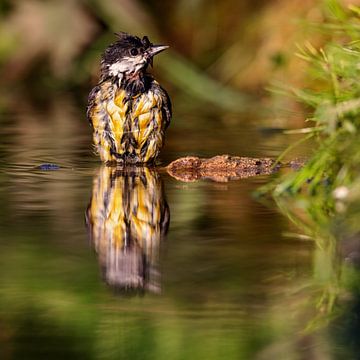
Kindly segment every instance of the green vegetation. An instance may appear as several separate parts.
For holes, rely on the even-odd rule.
[[[100,55],[108,44],[114,41],[113,32],[124,31],[138,35],[147,34],[152,41],[171,45],[169,51],[157,59],[154,72],[164,86],[171,91],[172,98],[178,97],[176,109],[186,108],[192,111],[197,108],[204,109],[204,103],[223,112],[240,113],[257,112],[262,103],[259,99],[266,94],[262,89],[271,77],[284,71],[287,79],[295,73],[296,64],[289,56],[293,51],[295,41],[302,41],[306,33],[303,27],[290,19],[306,17],[317,9],[319,1],[313,0],[291,4],[285,0],[230,1],[218,2],[179,0],[166,3],[158,0],[145,1],[141,0],[125,1],[103,0],[65,1],[49,1],[33,0],[12,2],[7,0],[0,3],[0,81],[4,90],[0,92],[0,108],[11,108],[13,99],[24,94],[47,101],[59,91],[77,90],[86,95],[98,77]]]
[[[295,225],[296,231],[285,235],[306,241],[310,240],[314,242],[315,250],[313,265],[314,276],[307,286],[317,289],[312,298],[316,312],[306,328],[311,331],[322,326],[335,318],[346,318],[349,307],[349,302],[355,304],[359,301],[359,284],[357,267],[359,263],[359,238],[360,224],[358,220],[360,208],[360,44],[360,8],[352,5],[345,9],[336,1],[326,1],[327,9],[326,22],[314,26],[325,34],[328,39],[323,47],[317,48],[309,42],[299,49],[297,56],[310,64],[311,88],[306,89],[292,88],[281,89],[281,94],[290,93],[309,109],[308,127],[298,130],[288,131],[289,136],[302,133],[302,138],[289,147],[278,159],[287,159],[295,148],[311,140],[316,145],[312,155],[301,169],[284,174],[260,190],[271,193],[279,209]]]
[[[313,89],[290,89],[292,94],[311,109],[308,121],[311,126],[298,130],[287,131],[291,134],[304,134],[303,138],[288,149],[279,159],[283,158],[297,145],[311,139],[316,141],[317,145],[311,157],[302,169],[282,177],[275,183],[271,185],[275,197],[287,195],[295,195],[301,192],[307,194],[309,200],[320,196],[328,207],[340,213],[349,209],[348,205],[359,199],[360,169],[360,123],[359,119],[360,109],[360,69],[359,65],[360,53],[360,43],[358,39],[360,34],[360,8],[352,6],[346,11],[334,1],[328,1],[328,7],[331,11],[327,22],[321,25],[322,29],[332,36],[323,48],[317,49],[309,42],[299,49],[298,56],[309,63],[312,74],[314,78]],[[336,201],[342,201],[344,206],[338,205],[336,210]]]

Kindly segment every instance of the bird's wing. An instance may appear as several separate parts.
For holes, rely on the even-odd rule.
[[[87,110],[86,112],[87,118],[90,124],[93,126],[92,115],[92,110],[96,103],[96,99],[97,95],[101,89],[99,85],[96,85],[91,91],[88,97],[88,101]]]
[[[165,128],[167,128],[169,126],[172,115],[172,106],[170,98],[168,94],[165,89],[164,89],[160,86],[159,86],[161,94],[163,101],[162,111],[165,123]]]
[[[165,89],[160,86],[157,81],[153,80],[152,83],[151,90],[156,94],[162,99],[161,106],[162,115],[165,126],[165,129],[169,126],[172,115],[172,107],[170,98],[168,94]]]

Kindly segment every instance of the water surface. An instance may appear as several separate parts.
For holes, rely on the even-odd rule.
[[[104,168],[92,154],[90,130],[81,110],[66,99],[50,105],[48,109],[39,112],[31,108],[2,114],[0,151],[0,270],[0,351],[3,359],[268,359],[317,359],[356,358],[357,347],[348,334],[358,334],[358,323],[349,320],[357,307],[345,307],[345,316],[330,326],[316,304],[323,291],[323,284],[316,276],[316,264],[324,253],[311,242],[283,235],[297,231],[272,203],[264,204],[254,199],[253,191],[270,180],[268,175],[224,183],[205,181],[182,183],[165,173],[147,169],[125,172]],[[177,119],[182,125],[175,125],[169,132],[168,141],[161,162],[166,163],[180,156],[193,154],[205,156],[227,153],[245,156],[275,156],[285,147],[288,140],[279,134],[260,131],[255,122],[244,119],[228,124],[215,118],[201,118],[198,126],[190,126],[192,118]],[[35,167],[44,163],[55,163],[62,167],[56,171],[43,171]]]

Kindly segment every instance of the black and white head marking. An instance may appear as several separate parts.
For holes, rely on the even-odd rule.
[[[120,81],[124,78],[133,76],[139,73],[144,72],[149,64],[152,64],[152,60],[154,55],[168,48],[167,46],[157,45],[153,45],[149,40],[147,36],[144,36],[141,40],[139,37],[124,33],[117,33],[118,41],[110,45],[105,51],[102,58],[102,78],[111,77],[117,77]]]

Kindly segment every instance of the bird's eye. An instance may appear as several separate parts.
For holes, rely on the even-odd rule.
[[[138,55],[138,49],[134,48],[133,47],[130,51],[130,53],[133,57],[134,56]]]

